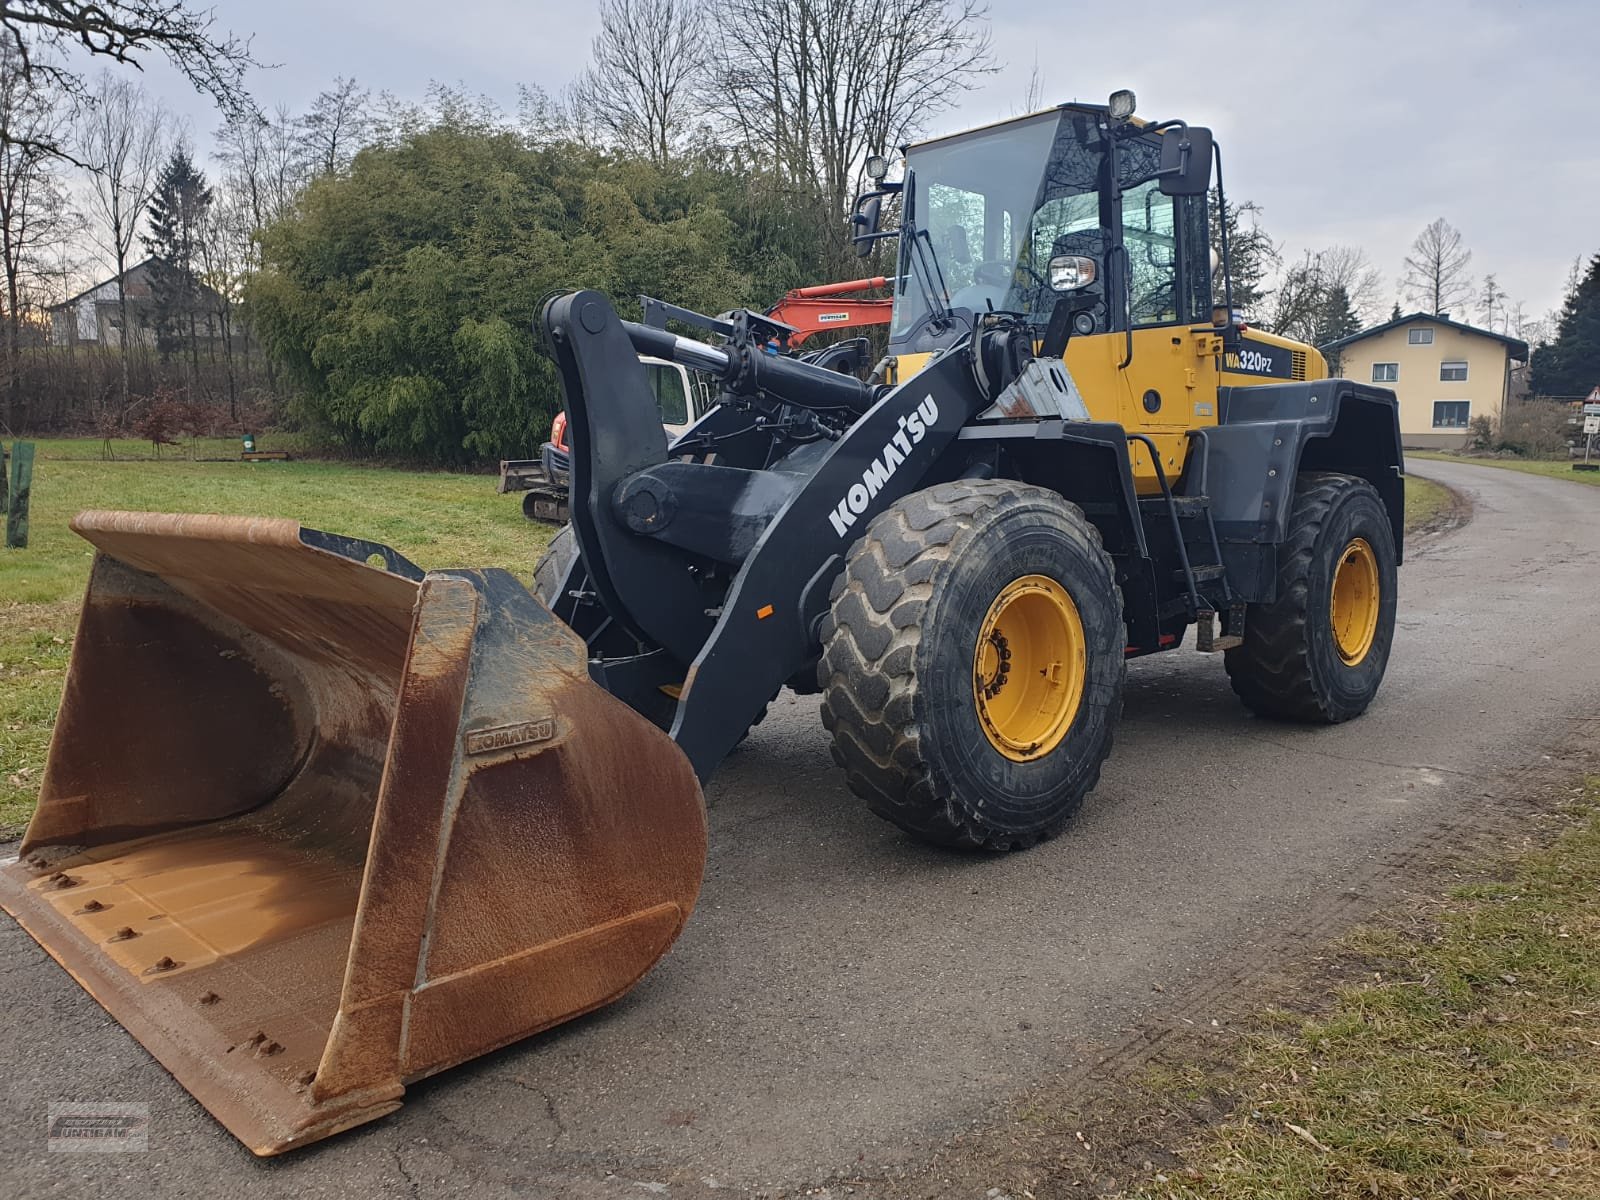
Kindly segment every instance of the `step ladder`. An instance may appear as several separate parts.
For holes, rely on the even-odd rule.
[[[1146,511],[1159,507],[1168,514],[1180,563],[1173,580],[1185,588],[1178,600],[1185,615],[1196,626],[1196,649],[1210,654],[1242,646],[1247,604],[1235,598],[1228,581],[1208,495],[1176,496],[1171,489],[1154,442],[1143,434],[1127,434],[1128,440],[1143,443],[1149,451],[1162,496],[1139,499],[1140,509]],[[1210,562],[1191,562],[1184,526],[1203,521],[1204,533],[1203,545],[1210,551]],[[1223,600],[1219,610],[1200,590],[1201,583],[1217,584]]]

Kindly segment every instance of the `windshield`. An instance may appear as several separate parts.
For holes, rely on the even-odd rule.
[[[1059,110],[1001,128],[981,130],[912,148],[908,158],[911,186],[909,214],[926,237],[904,238],[891,335],[907,333],[930,312],[929,295],[941,298],[953,309],[977,314],[990,308],[1026,313],[1035,324],[1046,322],[1057,298],[1047,285],[1049,259],[1057,254],[1103,254],[1103,217],[1098,188],[1100,162],[1099,135],[1090,116]]]

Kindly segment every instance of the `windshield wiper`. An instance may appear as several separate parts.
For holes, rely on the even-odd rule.
[[[904,185],[905,209],[902,225],[902,235],[909,231],[910,239],[907,272],[916,277],[929,313],[936,327],[941,329],[954,322],[955,314],[947,300],[948,290],[929,232],[917,225],[915,174],[908,169]]]
[[[929,232],[916,227],[913,232],[913,246],[923,270],[917,273],[930,312],[938,324],[947,325],[954,322],[955,314],[947,299],[948,289]]]

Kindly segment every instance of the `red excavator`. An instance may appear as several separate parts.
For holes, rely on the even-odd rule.
[[[890,282],[883,276],[792,289],[775,305],[766,312],[768,317],[793,329],[787,343],[792,350],[818,332],[835,329],[889,325],[893,304],[892,298],[842,299],[856,293],[888,288]]]
[[[888,288],[888,278],[872,277],[792,289],[764,313],[772,339],[781,353],[802,354],[803,343],[820,332],[889,325],[893,304],[892,298],[859,298],[859,293]],[[523,491],[523,514],[531,520],[565,525],[568,517],[568,445],[566,439],[566,414],[557,413],[539,459],[502,460],[498,492]],[[715,403],[716,394],[697,373],[679,364],[647,356],[640,356],[669,434],[680,434]],[[693,318],[691,323],[721,333],[701,316],[642,295],[645,324],[665,329],[667,320]],[[857,346],[839,347],[829,365],[841,370],[864,366],[865,339]]]

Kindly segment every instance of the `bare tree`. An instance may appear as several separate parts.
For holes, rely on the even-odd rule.
[[[839,219],[858,184],[865,156],[900,145],[937,113],[952,106],[977,77],[994,71],[986,6],[979,0],[773,0],[753,22],[740,0],[716,0],[711,12],[720,116],[731,134],[762,161],[771,162],[788,189],[813,197],[822,233],[841,254],[846,231]]]
[[[1044,102],[1044,83],[1040,68],[1038,56],[1036,51],[1020,111],[1015,115],[1026,115],[1039,111]]]
[[[1506,332],[1533,347],[1546,344],[1553,340],[1558,323],[1558,316],[1553,310],[1540,317],[1533,316],[1526,311],[1524,302],[1518,301],[1510,306],[1506,319]]]
[[[1281,273],[1271,294],[1271,305],[1263,323],[1270,331],[1314,345],[1319,315],[1326,298],[1327,288],[1320,256],[1307,251],[1301,259],[1288,265]]]
[[[257,230],[285,215],[307,183],[307,162],[299,139],[300,125],[285,106],[279,105],[270,116],[254,115],[230,122],[217,132],[215,157],[223,164],[224,181],[230,191],[237,193]]]
[[[1484,278],[1481,292],[1478,299],[1479,316],[1484,328],[1505,332],[1508,315],[1507,309],[1508,295],[1498,284],[1496,274],[1488,273]]]
[[[572,111],[571,97],[561,98],[551,96],[545,89],[536,84],[519,85],[519,99],[517,107],[517,121],[526,137],[535,144],[564,139],[583,140],[582,133]]]
[[[125,411],[129,402],[129,354],[134,340],[124,280],[140,222],[149,203],[164,152],[165,111],[130,80],[102,72],[90,96],[91,104],[81,114],[76,133],[74,155],[89,175],[91,205],[97,226],[94,237],[115,267],[120,325],[121,411]]]
[[[1319,252],[1317,256],[1323,281],[1329,289],[1343,288],[1349,300],[1350,306],[1360,320],[1367,324],[1375,323],[1383,311],[1383,275],[1368,259],[1365,251],[1358,246],[1334,245]]]
[[[215,32],[211,10],[195,11],[182,0],[0,0],[0,37],[16,51],[20,68],[29,81],[39,80],[76,100],[92,99],[91,87],[56,53],[77,50],[138,68],[153,54],[161,54],[201,92],[210,96],[225,113],[235,116],[254,110],[243,82],[247,70],[260,65],[251,55],[248,40]],[[66,150],[60,137],[54,141],[34,139],[37,147],[53,154]],[[0,142],[22,136],[0,127]]]
[[[222,344],[230,417],[237,420],[237,375],[234,352],[234,313],[251,267],[249,255],[253,239],[250,210],[245,198],[230,190],[222,190],[204,210],[196,244],[200,281],[204,286],[201,293],[209,303],[214,296],[214,311]]]
[[[0,127],[13,132],[14,136],[0,141],[0,263],[3,267],[5,287],[6,424],[14,428],[21,420],[19,378],[25,292],[29,278],[46,272],[44,261],[50,248],[61,244],[74,232],[64,184],[54,169],[59,165],[46,147],[60,142],[69,120],[59,91],[44,88],[20,68],[20,54],[13,46],[0,42]]]
[[[303,146],[311,173],[315,175],[334,174],[348,167],[355,154],[366,142],[371,129],[370,94],[352,79],[337,77],[333,87],[320,93],[312,103],[310,110],[299,122]]]
[[[1411,252],[1404,260],[1406,271],[1403,284],[1407,298],[1428,312],[1439,316],[1470,300],[1472,292],[1471,279],[1467,272],[1473,253],[1463,245],[1462,234],[1441,217],[1428,224],[1414,241]]]
[[[599,0],[601,30],[592,43],[593,60],[574,85],[571,104],[577,114],[621,148],[663,165],[685,144],[700,110],[708,61],[707,16],[702,0]]]

